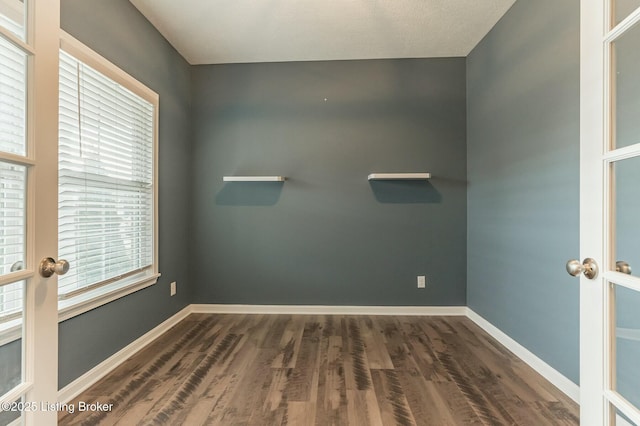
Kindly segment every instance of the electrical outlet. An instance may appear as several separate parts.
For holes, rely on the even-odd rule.
[[[426,276],[418,276],[417,279],[417,287],[420,288],[425,288],[426,286]]]
[[[172,296],[176,295],[177,291],[177,284],[174,280],[174,282],[171,282],[170,287],[170,295]]]

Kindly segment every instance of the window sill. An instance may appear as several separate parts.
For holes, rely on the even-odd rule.
[[[160,272],[142,276],[138,275],[104,286],[95,289],[68,299],[58,301],[58,323],[99,307],[110,302],[145,288],[155,284],[160,276]]]

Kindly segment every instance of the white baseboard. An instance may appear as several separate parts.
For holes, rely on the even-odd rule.
[[[142,336],[102,362],[57,392],[59,403],[68,403],[82,392],[98,381],[136,353],[152,342],[185,318],[191,313],[191,305],[189,305]]]
[[[314,315],[381,315],[450,316],[465,316],[467,313],[467,306],[338,306],[316,305],[251,305],[229,304],[196,304],[191,306],[193,313],[222,313],[245,314],[291,314]]]
[[[510,337],[471,309],[467,307],[467,316],[475,323],[517,356],[560,390],[576,402],[579,403],[580,395],[580,390],[578,386],[565,376],[556,370],[516,341]]]

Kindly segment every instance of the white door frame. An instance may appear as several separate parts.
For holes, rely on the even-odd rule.
[[[27,110],[26,117],[27,150],[26,155],[2,154],[3,160],[27,167],[26,197],[26,269],[3,278],[14,281],[25,280],[22,345],[22,383],[0,398],[2,402],[20,401],[24,403],[11,410],[21,412],[21,423],[28,425],[56,425],[58,412],[44,408],[57,403],[58,343],[57,281],[56,276],[46,279],[38,274],[38,264],[43,257],[57,257],[57,218],[58,96],[59,27],[60,5],[59,0],[26,0],[26,36],[24,41],[7,30],[2,29],[3,36],[27,55]]]
[[[637,287],[638,279],[615,271],[614,246],[615,215],[612,204],[615,195],[612,187],[611,164],[615,161],[638,156],[638,145],[611,151],[613,99],[611,82],[615,76],[611,69],[611,43],[640,20],[640,9],[630,15],[613,29],[608,23],[612,21],[612,0],[590,1],[581,1],[580,129],[580,259],[593,258],[601,271],[593,281],[581,274],[580,281],[580,418],[583,425],[608,425],[614,422],[627,423],[617,416],[612,404],[633,421],[640,425],[640,411],[611,389],[615,389],[615,373],[612,367],[615,361],[615,304],[609,282]]]
[[[593,258],[599,265],[603,265],[604,255],[603,251],[604,243],[603,233],[599,232],[603,222],[603,209],[594,208],[594,204],[600,205],[603,198],[603,165],[600,159],[603,151],[604,121],[604,80],[602,38],[604,31],[603,6],[604,1],[581,2],[580,69],[580,259]],[[592,281],[581,274],[580,279],[580,418],[583,425],[603,425],[605,418],[604,409],[605,405],[602,393],[604,386],[604,350],[594,350],[594,347],[600,347],[604,341],[604,287],[601,276]]]
[[[35,52],[31,69],[34,88],[29,99],[33,106],[29,129],[33,136],[29,139],[35,149],[33,156],[37,165],[29,170],[30,195],[28,199],[30,220],[33,230],[28,236],[34,258],[30,264],[35,269],[41,258],[50,257],[57,258],[58,244],[57,212],[58,208],[58,121],[60,0],[32,0],[27,3],[32,12],[33,43]],[[53,404],[57,403],[58,379],[58,332],[57,275],[45,279],[36,272],[27,284],[25,334],[26,378],[33,386],[26,396],[27,402],[46,402]],[[25,413],[26,425],[56,425],[58,415],[56,411],[37,410]]]

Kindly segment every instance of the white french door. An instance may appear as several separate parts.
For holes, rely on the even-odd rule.
[[[59,0],[0,0],[0,424],[53,425],[58,421],[56,412],[58,359],[57,282],[56,275],[45,279],[39,272],[40,259],[57,256],[57,181]]]
[[[580,351],[581,425],[640,425],[640,0],[590,0],[581,2],[581,107],[580,252],[582,261],[573,265],[574,273],[581,272],[580,311]],[[594,273],[592,278],[587,277],[590,270]]]

